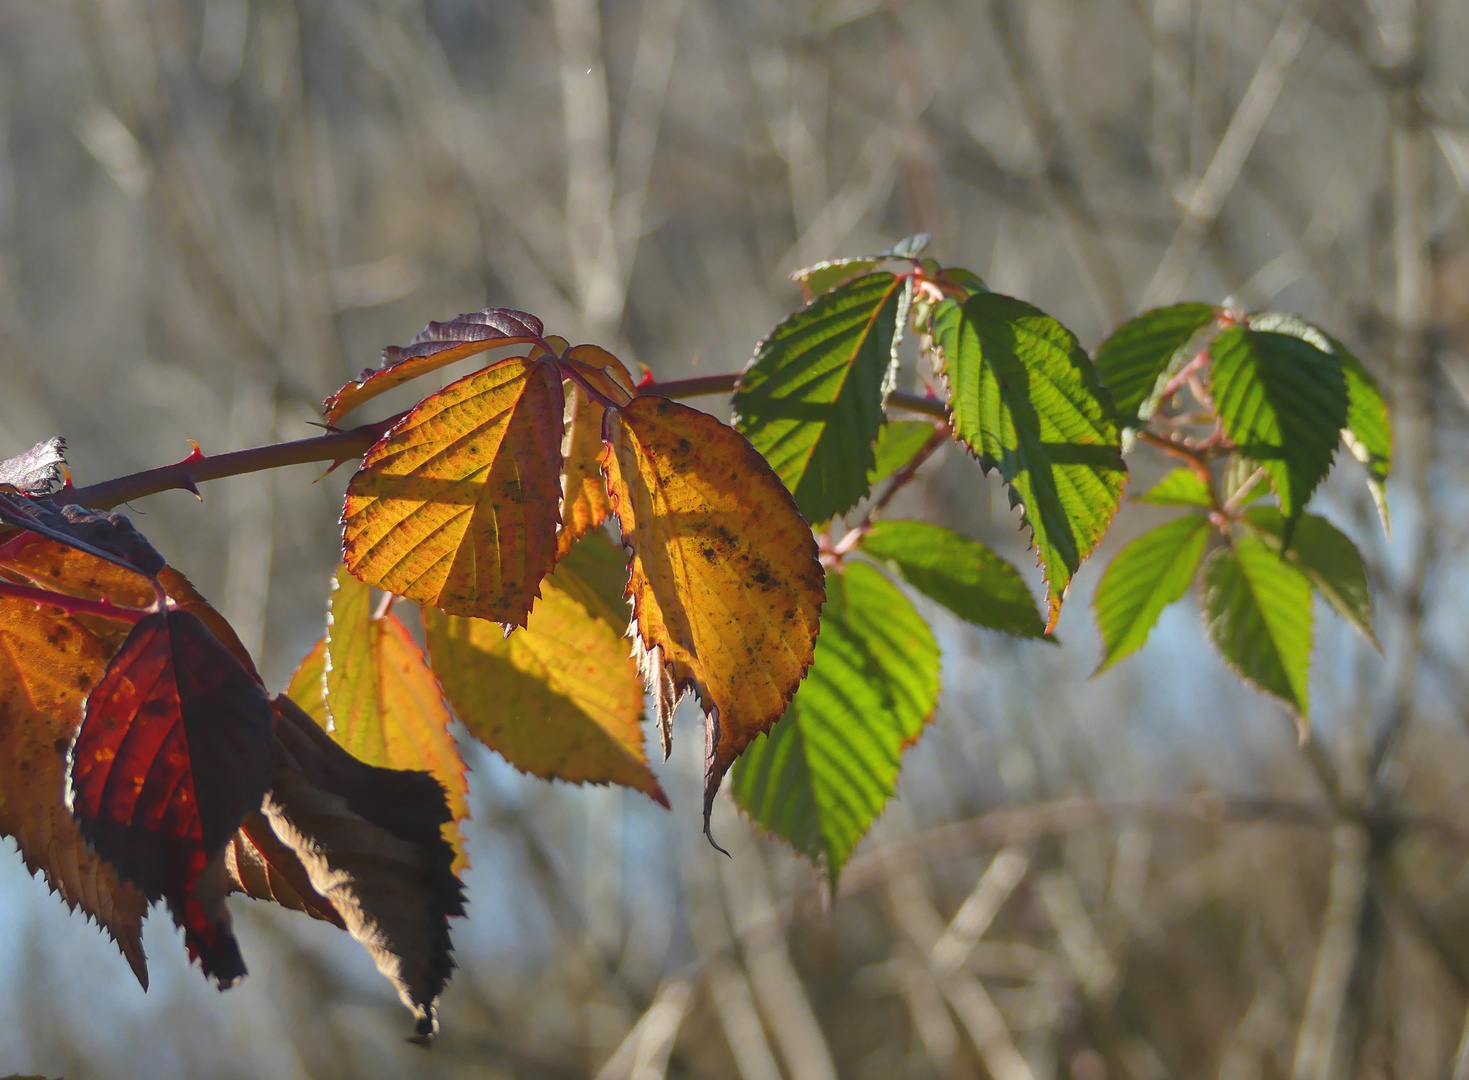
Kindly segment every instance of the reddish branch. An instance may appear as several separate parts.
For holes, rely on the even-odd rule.
[[[240,450],[212,456],[196,452],[176,463],[146,470],[91,485],[68,489],[56,496],[57,500],[104,510],[152,494],[175,489],[194,491],[205,481],[312,462],[340,462],[362,456],[405,414],[401,413],[376,422],[320,436]],[[683,398],[731,392],[739,376],[727,374],[650,384],[644,392],[672,398]],[[943,418],[946,414],[942,401],[912,393],[894,392],[888,397],[889,404],[908,411]],[[588,386],[589,392],[599,398],[604,396]]]
[[[59,608],[72,615],[93,615],[134,625],[149,613],[149,609],[136,609],[117,606],[105,600],[92,600],[0,580],[0,596],[30,601],[39,606]]]

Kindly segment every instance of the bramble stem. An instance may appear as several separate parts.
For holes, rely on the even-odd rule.
[[[175,489],[195,491],[200,482],[313,462],[339,462],[362,456],[407,413],[400,413],[380,421],[316,437],[244,449],[211,456],[195,453],[176,463],[142,471],[87,486],[65,489],[53,497],[54,501],[72,503],[96,509],[107,509],[145,496]],[[673,399],[732,392],[738,377],[734,373],[652,384],[644,391]],[[890,406],[942,419],[946,416],[942,401],[911,393],[895,391],[888,396]],[[590,394],[601,399],[603,395],[586,385]]]
[[[240,450],[212,456],[193,455],[179,462],[79,488],[65,489],[53,498],[59,502],[76,503],[90,508],[107,509],[143,496],[174,489],[196,491],[199,482],[305,463],[346,460],[363,456],[406,413],[400,413],[386,419],[347,430],[310,438]]]
[[[91,600],[2,580],[0,580],[0,596],[29,601],[41,606],[60,608],[72,615],[83,614],[96,616],[135,625],[151,612],[147,609],[137,609],[120,607],[105,600]]]

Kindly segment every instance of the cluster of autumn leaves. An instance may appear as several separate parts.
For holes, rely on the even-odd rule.
[[[165,901],[201,968],[225,987],[245,973],[223,898],[238,891],[336,923],[365,945],[416,1019],[416,1037],[427,1041],[451,967],[448,918],[460,914],[466,782],[450,719],[537,777],[626,785],[668,805],[642,744],[645,692],[666,752],[676,703],[692,690],[705,714],[705,832],[714,796],[732,766],[735,799],[748,816],[836,874],[894,792],[903,749],[919,737],[937,707],[940,653],[913,590],[975,625],[1034,639],[1050,633],[1071,579],[1113,521],[1127,476],[1121,454],[1138,438],[1183,463],[1145,498],[1188,513],[1126,546],[1103,575],[1095,605],[1108,665],[1142,645],[1159,614],[1199,576],[1211,635],[1227,662],[1303,715],[1313,589],[1371,636],[1370,596],[1354,545],[1304,508],[1344,437],[1380,493],[1392,450],[1385,408],[1366,370],[1336,342],[1303,322],[1187,304],[1146,313],[1113,333],[1092,358],[1053,317],[923,256],[920,237],[883,253],[822,264],[797,274],[810,300],[763,341],[736,385],[734,428],[642,385],[607,351],[548,335],[534,315],[494,308],[433,324],[326,400],[330,425],[393,387],[489,349],[514,350],[428,396],[393,422],[351,478],[343,510],[343,564],[332,582],[326,631],[282,696],[270,697],[229,626],[122,517],[60,504],[64,465],[54,440],[0,468],[0,832],[14,836],[29,867],[108,930],[146,986],[140,927],[149,901]],[[1041,611],[1017,568],[977,542],[934,524],[886,519],[887,502],[929,456],[952,440],[1003,477],[1039,558],[1047,599]],[[890,420],[904,339],[912,333],[944,406],[928,419]],[[426,653],[393,605],[419,605]],[[1251,505],[1272,490],[1278,507]]]

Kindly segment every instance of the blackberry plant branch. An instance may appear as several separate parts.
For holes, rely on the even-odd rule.
[[[171,490],[197,491],[198,485],[206,481],[314,462],[340,462],[361,457],[407,413],[399,413],[386,419],[314,437],[209,455],[196,451],[180,461],[93,484],[65,489],[52,498],[58,502],[73,503],[95,509],[109,509],[145,496]],[[732,392],[739,375],[733,373],[649,384],[639,392],[679,399]],[[943,401],[908,392],[892,392],[887,403],[897,408],[942,419],[946,418]]]

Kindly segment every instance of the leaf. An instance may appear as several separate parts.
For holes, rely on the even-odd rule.
[[[940,526],[914,521],[878,521],[861,540],[860,550],[893,568],[921,592],[971,623],[1024,637],[1043,637],[1046,626],[1023,579],[1012,565],[984,545]]]
[[[781,323],[760,346],[740,378],[734,397],[735,426],[767,460],[795,497],[797,506],[809,522],[821,522],[850,508],[869,491],[867,475],[874,463],[873,444],[884,421],[883,403],[896,375],[896,348],[909,290],[906,280],[885,272],[867,275],[822,296]]]
[[[444,787],[453,819],[445,828],[445,839],[454,846],[456,874],[469,866],[458,823],[469,816],[465,765],[450,730],[451,718],[428,660],[396,614],[373,615],[371,590],[340,568],[333,579],[326,639],[312,650],[292,680],[288,694],[358,760],[377,767],[429,772]]]
[[[930,439],[938,429],[933,422],[914,420],[886,421],[879,431],[874,449],[874,463],[868,473],[869,490],[906,465]]]
[[[739,806],[760,826],[782,837],[818,865],[824,863],[833,885],[855,846],[895,792],[903,748],[915,742],[934,713],[939,689],[939,649],[926,623],[902,593],[873,568],[856,562],[829,576],[813,666],[781,721],[747,748],[733,770],[732,789]]]
[[[84,718],[70,749],[67,799],[88,842],[151,900],[165,899],[184,936],[189,955],[224,989],[246,974],[225,904],[224,849],[246,815],[259,806],[272,771],[270,745],[275,716],[263,689],[195,615],[178,610],[147,615],[134,628],[86,699]]]
[[[183,575],[171,567],[166,567],[158,574],[158,580],[163,586],[168,597],[177,609],[189,612],[199,618],[218,641],[230,651],[252,677],[263,684],[251,656],[228,621],[220,615]],[[132,606],[144,606],[140,603]]]
[[[276,837],[297,856],[315,890],[335,907],[352,938],[362,944],[416,1020],[414,1041],[426,1044],[438,1030],[434,1007],[453,969],[448,918],[464,915],[463,887],[452,869],[454,853],[441,828],[452,819],[442,786],[426,773],[378,768],[361,763],[336,744],[286,696],[274,699],[278,715],[275,771],[262,809]]]
[[[43,873],[48,884],[70,908],[93,918],[118,946],[141,985],[149,985],[141,928],[149,904],[143,894],[119,877],[114,868],[89,849],[65,803],[66,752],[82,714],[85,696],[101,678],[109,658],[126,637],[127,627],[119,623],[70,617],[23,600],[0,596],[0,788],[0,833],[14,838],[29,871]],[[152,600],[152,589],[139,576],[72,548],[37,537],[20,546],[7,545],[3,573],[12,580],[90,599],[106,599],[122,607],[139,606]]]
[[[815,540],[780,480],[746,440],[711,416],[651,394],[609,414],[609,443],[602,463],[625,545],[633,552],[628,593],[634,603],[635,643],[644,679],[657,704],[659,727],[666,737],[678,696],[691,689],[698,694],[706,719],[705,831],[720,780],[745,746],[783,714],[811,662],[824,588]]]
[[[370,450],[349,485],[343,514],[344,558],[352,573],[368,584],[451,613],[523,626],[539,582],[554,564],[560,479],[563,408],[560,376],[553,361],[511,358],[461,379],[423,401]]]
[[[919,233],[901,240],[886,251],[877,254],[828,260],[792,272],[788,277],[802,287],[807,302],[820,295],[863,275],[870,273],[884,262],[896,259],[908,260],[917,258],[933,239],[929,233]]]
[[[1115,417],[1095,370],[1073,335],[1058,322],[1023,301],[989,292],[974,295],[962,305],[947,300],[934,309],[933,332],[940,372],[948,382],[953,436],[973,453],[986,471],[997,467],[1009,486],[1011,506],[1021,506],[1024,525],[1030,528],[1047,584],[1049,603],[1047,631],[1053,628],[1071,578],[1096,545],[1117,510],[1126,475]]]
[[[1191,468],[1181,467],[1171,471],[1146,492],[1135,497],[1132,501],[1160,505],[1192,506],[1212,509],[1213,503],[1208,482]]]
[[[1375,380],[1359,359],[1338,340],[1319,328],[1295,316],[1267,313],[1251,317],[1249,324],[1252,329],[1276,332],[1298,337],[1337,359],[1341,363],[1349,401],[1346,423],[1340,435],[1354,457],[1366,467],[1369,475],[1369,487],[1385,532],[1390,530],[1385,495],[1385,485],[1391,467],[1393,439],[1387,405]]]
[[[69,478],[65,457],[66,443],[63,438],[55,437],[36,444],[31,450],[0,462],[0,487],[15,488],[21,495],[37,497],[50,495],[62,490]]]
[[[1217,409],[1225,431],[1241,452],[1265,468],[1286,519],[1286,543],[1313,491],[1330,470],[1339,435],[1347,413],[1347,392],[1340,365],[1334,358],[1297,337],[1234,326],[1222,332],[1212,345],[1211,381]]]
[[[1311,583],[1307,577],[1258,538],[1246,535],[1237,540],[1232,549],[1221,549],[1208,559],[1203,572],[1203,604],[1208,634],[1226,663],[1250,684],[1280,699],[1293,709],[1302,735],[1307,731],[1309,700],[1309,667],[1312,644]]]
[[[1205,344],[1203,333],[1214,323],[1219,311],[1211,305],[1200,303],[1180,303],[1144,312],[1116,329],[1099,345],[1096,355],[1096,369],[1101,382],[1111,391],[1120,425],[1135,429],[1145,425],[1158,407],[1161,392],[1168,382]]]
[[[540,320],[524,312],[503,308],[486,308],[476,312],[462,314],[446,322],[431,321],[406,347],[390,346],[383,349],[381,366],[366,369],[325,401],[323,407],[327,424],[336,425],[344,416],[369,400],[403,383],[475,354],[506,346],[536,342],[541,339],[544,328]]]
[[[1350,539],[1326,519],[1307,513],[1300,519],[1290,548],[1286,550],[1285,558],[1302,571],[1333,608],[1380,651],[1381,647],[1373,630],[1374,608],[1366,570],[1359,551]],[[1282,546],[1285,527],[1284,519],[1276,507],[1263,506],[1251,508],[1245,515],[1247,523],[1260,533],[1267,545],[1278,552]]]
[[[1143,646],[1164,608],[1181,598],[1195,577],[1209,534],[1210,522],[1204,515],[1188,514],[1146,532],[1122,548],[1104,571],[1093,599],[1094,612],[1103,643],[1103,656],[1096,670],[1098,674]]]
[[[610,510],[606,488],[600,472],[604,408],[569,378],[563,385],[565,400],[565,433],[563,439],[562,497],[560,513],[561,524],[557,536],[557,559],[564,557],[581,538],[604,522]],[[625,391],[612,400],[630,398],[635,392],[630,376],[616,357],[594,345],[579,345],[567,351],[568,357],[597,368],[607,376],[607,392]]]
[[[274,902],[288,909],[302,912],[345,930],[346,924],[331,902],[312,885],[309,874],[294,851],[278,838],[262,812],[254,811],[246,816],[225,851],[225,870],[231,891],[245,894],[252,898]]]
[[[0,492],[0,521],[72,547],[147,577],[155,577],[165,565],[164,558],[126,517],[106,511],[96,511],[73,505],[58,508],[51,503]]]
[[[619,599],[620,617],[608,618],[606,604],[594,585],[580,578],[569,557],[545,581],[526,628],[505,636],[496,624],[425,612],[425,624],[432,663],[456,714],[470,732],[516,767],[534,776],[577,783],[617,783],[642,792],[666,807],[667,798],[647,763],[641,723],[644,705],[642,683],[623,634],[628,620],[627,604]],[[593,535],[577,547],[602,546],[621,556],[604,536]]]

